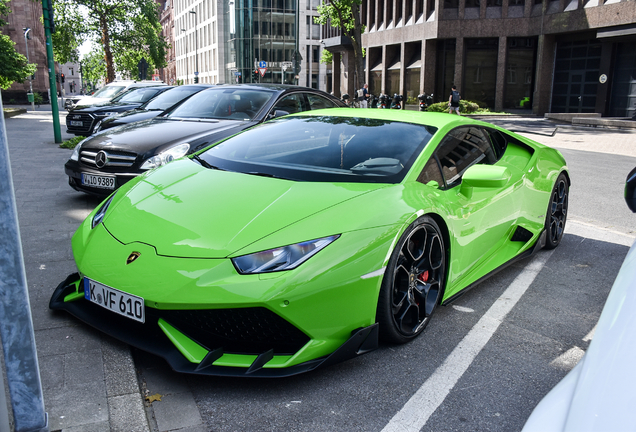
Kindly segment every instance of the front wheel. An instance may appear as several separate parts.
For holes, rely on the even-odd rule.
[[[418,336],[427,325],[443,294],[446,271],[446,252],[440,228],[433,219],[427,216],[422,216],[412,223],[402,236],[392,254],[387,267],[380,291],[376,318],[379,323],[380,337],[387,342],[404,343]]]
[[[545,249],[554,249],[559,245],[563,235],[567,218],[569,190],[568,180],[562,172],[555,183],[551,196],[547,214],[545,227],[546,231],[546,240]]]

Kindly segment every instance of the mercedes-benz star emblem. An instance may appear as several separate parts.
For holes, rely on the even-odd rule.
[[[103,151],[99,151],[96,156],[95,159],[95,163],[98,168],[101,168],[105,166],[108,162],[108,158],[107,154]]]
[[[129,264],[130,264],[136,260],[141,254],[138,252],[132,252],[128,257],[126,261],[127,266]]]

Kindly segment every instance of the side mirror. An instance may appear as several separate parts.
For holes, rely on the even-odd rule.
[[[632,212],[636,212],[636,167],[628,175],[626,180],[625,189],[625,200],[629,208]]]
[[[466,170],[463,175],[460,190],[459,192],[468,198],[472,197],[474,188],[500,188],[506,185],[510,178],[510,172],[506,167],[491,165],[475,164]]]
[[[286,111],[282,110],[275,110],[274,112],[269,114],[268,119],[269,120],[279,117],[287,115],[291,114],[290,113]]]

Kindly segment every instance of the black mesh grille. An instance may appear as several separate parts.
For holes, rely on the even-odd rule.
[[[174,310],[170,311],[146,309],[148,313],[162,318],[191,338],[209,349],[222,348],[224,352],[247,354],[258,354],[273,349],[275,354],[294,354],[309,341],[309,337],[297,328],[270,310],[260,307],[253,308],[206,310]]]
[[[72,112],[67,115],[66,119],[67,129],[73,132],[87,132],[91,131],[95,120],[91,115],[80,113],[74,113]],[[82,121],[82,126],[77,126],[70,123],[73,121]]]

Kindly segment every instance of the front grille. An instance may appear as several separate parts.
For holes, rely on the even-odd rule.
[[[107,151],[101,150],[106,156],[106,163],[101,168],[110,166],[113,167],[131,167],[134,163],[137,157],[136,153],[116,151],[111,150]],[[96,158],[100,150],[88,149],[86,150],[81,150],[80,155],[80,161],[93,167],[97,167]]]
[[[83,113],[72,113],[72,112],[67,115],[66,120],[67,130],[75,132],[88,132],[92,131],[93,125],[96,119],[91,115]],[[82,121],[82,126],[75,126],[71,125],[71,121]]]
[[[155,313],[192,339],[209,349],[222,348],[224,352],[247,354],[260,354],[273,348],[274,354],[294,354],[299,350],[309,341],[309,337],[300,330],[275,313],[265,308],[259,307],[252,308],[205,310],[154,310],[150,308],[146,309],[149,314]]]

